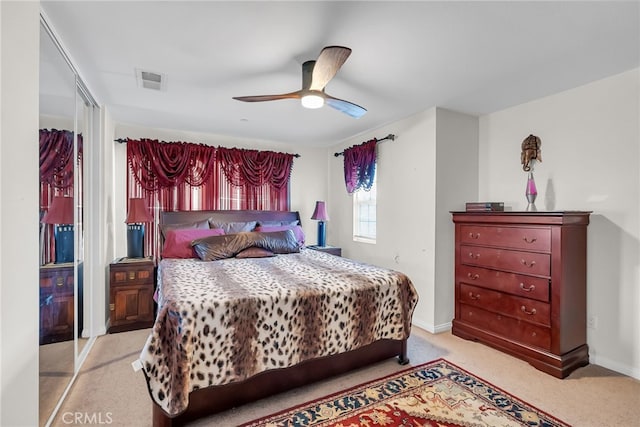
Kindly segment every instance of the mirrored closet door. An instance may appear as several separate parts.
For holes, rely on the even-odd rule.
[[[96,106],[46,21],[42,17],[40,35],[40,119],[39,128],[40,166],[40,265],[39,294],[40,318],[40,386],[39,425],[48,425],[55,410],[64,395],[87,352],[92,329],[89,324],[91,304],[91,293],[85,280],[86,214],[86,153],[91,144]]]

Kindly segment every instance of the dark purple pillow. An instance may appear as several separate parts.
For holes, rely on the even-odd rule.
[[[283,230],[285,231],[263,232],[245,232],[208,237],[195,240],[191,243],[197,255],[202,261],[212,261],[234,257],[243,250],[253,247],[259,247],[270,251],[276,254],[296,253],[300,251],[300,246],[292,230]]]
[[[238,258],[255,258],[272,257],[276,255],[274,253],[266,249],[258,247],[250,247],[245,249],[238,253],[235,257]]]

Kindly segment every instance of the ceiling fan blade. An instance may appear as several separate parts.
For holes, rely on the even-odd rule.
[[[302,95],[301,96],[301,91],[297,91],[289,93],[283,94],[269,95],[249,96],[233,97],[233,99],[246,102],[257,102],[278,100],[285,99],[300,99]]]
[[[322,50],[313,67],[312,80],[309,89],[319,91],[323,90],[328,83],[335,75],[342,66],[351,53],[351,49],[346,47],[338,46],[328,46]]]
[[[367,111],[366,109],[360,106],[350,102],[341,99],[335,98],[329,95],[325,94],[325,104],[350,116],[355,118],[359,118],[364,115]]]

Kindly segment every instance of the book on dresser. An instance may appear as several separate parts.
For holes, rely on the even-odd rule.
[[[504,211],[504,202],[466,202],[465,207],[466,211]]]
[[[574,370],[589,363],[586,327],[586,274],[587,228],[590,212],[574,211],[544,212],[467,212],[452,212],[455,232],[455,317],[452,322],[452,333],[457,336],[478,341],[525,360],[535,367],[558,378],[564,378]]]

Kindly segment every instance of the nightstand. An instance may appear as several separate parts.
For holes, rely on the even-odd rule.
[[[319,246],[316,245],[312,246],[307,246],[307,248],[331,254],[337,256],[341,256],[341,249],[340,247],[330,246]]]
[[[110,302],[109,306],[110,316],[109,333],[126,331],[151,327],[154,321],[154,305],[153,296],[155,289],[155,264],[151,258],[120,258],[111,263],[109,267],[110,289]]]
[[[72,263],[47,264],[40,267],[40,344],[45,344],[73,339],[74,325],[74,264]]]

